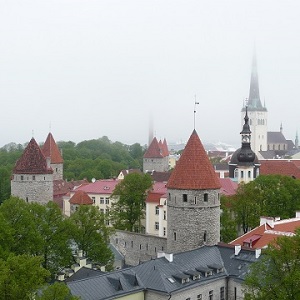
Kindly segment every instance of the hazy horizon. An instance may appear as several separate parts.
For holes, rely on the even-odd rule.
[[[23,144],[29,141],[33,135],[37,142],[44,142],[50,130],[56,141],[69,141],[78,142],[107,136],[110,140],[130,144],[137,142],[143,145],[148,144],[149,122],[152,117],[154,134],[159,139],[166,138],[168,142],[186,142],[194,129],[194,101],[197,96],[196,129],[203,143],[220,141],[235,145],[240,145],[241,109],[244,101],[249,95],[250,76],[254,44],[256,49],[261,100],[268,108],[268,131],[278,131],[282,122],[285,137],[294,141],[298,126],[298,85],[300,77],[300,43],[298,37],[300,26],[298,14],[300,3],[296,1],[267,1],[250,0],[208,1],[190,0],[186,1],[96,0],[0,0],[0,97],[3,103],[0,121],[0,147],[11,142]]]

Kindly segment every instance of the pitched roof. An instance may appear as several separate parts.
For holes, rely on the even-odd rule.
[[[217,246],[204,246],[195,250],[178,253],[173,255],[173,261],[169,261],[164,254],[159,258],[150,260],[140,264],[137,266],[115,271],[97,276],[67,283],[72,295],[80,296],[84,300],[116,299],[126,295],[132,295],[140,291],[151,290],[153,293],[162,294],[180,293],[180,290],[195,289],[201,290],[209,284],[213,284],[218,280],[223,281],[230,276],[234,276],[235,279],[243,280],[247,273],[250,264],[257,260],[255,257],[255,251],[248,249],[242,249],[238,255],[234,255],[235,251],[234,247],[227,245],[219,245]],[[201,270],[208,270],[212,271],[210,276],[201,276],[196,279],[193,278],[193,275],[201,273]],[[190,279],[183,283],[181,279]]]
[[[165,137],[162,143],[163,148],[164,156],[168,156],[169,154],[169,152],[167,144]]]
[[[33,137],[28,144],[19,160],[17,161],[13,171],[14,174],[51,174],[54,172],[53,171],[50,166],[48,169],[46,159],[37,143]]]
[[[219,179],[216,174],[196,131],[194,130],[190,137],[184,150],[173,171],[167,184],[167,188],[176,189],[193,189],[197,190],[206,189],[220,189],[220,183]]]
[[[276,221],[272,218],[265,218],[266,222],[257,227],[245,234],[231,242],[230,244],[235,245],[240,245],[244,246],[248,245],[250,247],[255,249],[262,248],[266,247],[269,243],[273,241],[280,236],[289,236],[294,235],[296,229],[300,227],[300,218],[299,217],[295,218],[287,219]],[[266,221],[271,219],[271,222]]]
[[[238,183],[234,181],[233,181],[229,178],[220,178],[219,181],[220,179],[221,188],[220,193],[223,195],[230,196],[235,194],[238,187]]]
[[[261,160],[260,163],[261,163],[260,170],[260,174],[265,175],[269,175],[273,174],[276,175],[280,175],[291,176],[295,178],[300,179],[300,169],[292,162],[294,161],[287,160],[283,160],[275,159],[273,160]]]
[[[49,133],[45,142],[45,143],[42,148],[42,151],[45,157],[50,157],[51,159],[51,163],[56,164],[63,163],[63,160],[59,149],[51,133]]]
[[[78,187],[76,190],[81,190],[87,192],[85,193],[98,194],[112,194],[116,186],[120,181],[121,180],[110,179],[106,179],[104,180],[98,180],[93,183],[92,183]]]
[[[268,144],[286,144],[287,142],[282,132],[267,132],[267,138]]]
[[[158,204],[160,203],[160,199],[166,194],[164,193],[158,193],[152,192],[148,192],[145,202],[150,203],[154,203]]]
[[[163,158],[165,156],[162,150],[162,148],[156,138],[155,136],[144,155],[144,158]],[[160,142],[162,145],[161,141]]]
[[[89,205],[93,204],[93,200],[90,198],[86,192],[79,190],[77,191],[76,191],[74,195],[69,199],[70,204],[83,205]]]

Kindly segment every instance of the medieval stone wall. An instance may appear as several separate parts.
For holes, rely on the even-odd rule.
[[[168,207],[167,211],[168,229],[168,234],[167,251],[171,253],[175,253],[194,249],[204,245],[216,245],[220,240],[220,207],[219,190],[180,190],[168,189],[169,196],[167,201]]]
[[[125,260],[125,264],[132,265],[137,265],[141,262],[149,260],[157,257],[157,252],[162,251],[166,251],[167,243],[167,239],[165,238],[143,234],[136,233],[132,232],[124,231],[117,230],[111,238],[111,242],[119,251],[124,256]]]
[[[62,180],[63,178],[63,165],[62,163],[60,164],[51,164],[51,167],[53,171],[53,180]]]
[[[18,197],[28,202],[37,202],[42,204],[46,204],[48,202],[53,200],[53,174],[35,174],[37,175],[31,174],[14,174],[11,183],[11,192],[12,196]]]
[[[143,161],[143,170],[144,172],[149,171],[165,172],[168,171],[169,167],[169,160],[167,155],[166,157],[160,158],[144,158]]]

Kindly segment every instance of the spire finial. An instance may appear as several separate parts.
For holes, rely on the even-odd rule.
[[[196,105],[197,105],[200,103],[196,101],[196,93],[195,95],[194,98],[195,96],[194,109],[194,131],[195,129],[195,123],[196,109]]]

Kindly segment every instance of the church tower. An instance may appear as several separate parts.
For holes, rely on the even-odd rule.
[[[49,133],[45,142],[45,143],[42,148],[42,151],[45,157],[50,160],[51,167],[53,171],[53,180],[63,180],[63,159],[61,155],[60,151],[51,133]]]
[[[167,185],[167,192],[168,196],[167,205],[167,220],[168,224],[167,229],[168,233],[167,246],[167,251],[174,253],[194,249],[206,245],[214,245],[218,243],[220,239],[220,182],[212,166],[195,129],[190,137],[184,150],[171,175]]]
[[[257,154],[260,151],[268,151],[267,142],[267,111],[266,107],[262,105],[260,98],[259,89],[258,76],[256,58],[255,52],[253,56],[251,79],[250,84],[250,89],[248,101],[247,105],[249,118],[249,123],[252,133],[252,143],[251,143],[253,151]],[[246,107],[243,107],[241,113],[242,120],[242,124],[243,124]]]
[[[17,162],[13,170],[13,175],[11,181],[11,192],[12,196],[15,196],[25,200],[27,202],[37,202],[41,204],[45,204],[48,202],[53,200],[53,171],[50,165],[50,159],[46,159],[37,143],[34,138],[32,138],[20,158]]]
[[[247,183],[254,180],[259,174],[259,169],[260,165],[256,155],[251,148],[251,132],[249,124],[249,118],[248,116],[247,105],[246,108],[244,120],[244,124],[241,133],[240,131],[241,137],[241,148],[240,148],[234,152],[229,163],[229,176],[231,179],[240,183],[242,182]]]

